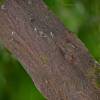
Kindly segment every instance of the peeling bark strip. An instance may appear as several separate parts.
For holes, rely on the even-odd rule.
[[[66,29],[59,21],[48,9],[44,3],[40,0],[7,0],[6,4],[1,7],[0,12],[0,39],[8,50],[12,52],[19,60],[24,66],[23,66],[30,76],[39,90],[45,95],[48,100],[100,100],[100,95],[99,88],[96,88],[94,71],[92,75],[90,70],[96,68],[94,67],[98,67],[95,63],[94,59],[92,58],[85,47],[77,37]]]

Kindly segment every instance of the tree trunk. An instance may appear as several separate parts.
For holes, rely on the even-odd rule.
[[[96,83],[96,79],[100,78],[100,74],[96,73],[96,69],[100,70],[99,64],[96,64],[94,59],[93,59],[84,45],[73,33],[69,32],[59,20],[48,9],[46,5],[44,4],[42,0],[7,0],[6,4],[1,6],[0,13],[0,40],[9,51],[16,56],[18,60],[22,63],[24,68],[28,73],[32,79],[36,86],[44,95],[48,100],[100,100],[100,88],[96,86],[98,85]]]

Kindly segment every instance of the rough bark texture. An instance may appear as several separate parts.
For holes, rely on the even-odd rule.
[[[73,33],[69,32],[57,18],[49,11],[47,7],[42,1],[43,0],[8,0],[5,5],[1,7],[0,12],[0,39],[1,41],[7,49],[13,53],[24,66],[23,66],[30,76],[34,82],[37,88],[45,95],[48,100],[100,100],[100,95],[99,88],[96,87],[95,78],[95,74],[94,69],[100,65],[96,65],[94,59],[92,58],[83,44]]]

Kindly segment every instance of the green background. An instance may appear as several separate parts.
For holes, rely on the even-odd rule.
[[[66,27],[77,35],[84,43],[89,50],[93,57],[99,62],[100,62],[100,0],[44,0],[45,2],[48,6],[59,18],[65,26]],[[46,100],[36,88],[33,84],[33,83],[27,74],[22,67],[22,66],[6,49],[5,50],[1,44],[0,47],[0,100]],[[0,0],[0,6],[2,1],[4,0]]]

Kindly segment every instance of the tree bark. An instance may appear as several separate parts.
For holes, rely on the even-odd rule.
[[[95,69],[100,68],[99,64],[96,64],[94,59],[93,59],[84,45],[74,34],[66,29],[63,24],[59,21],[57,17],[55,17],[43,2],[42,0],[7,0],[7,2],[1,7],[0,12],[0,40],[9,51],[16,56],[18,60],[22,63],[24,68],[28,73],[38,89],[41,91],[48,100],[100,100],[100,89],[96,85],[96,80],[98,76],[95,75]]]

